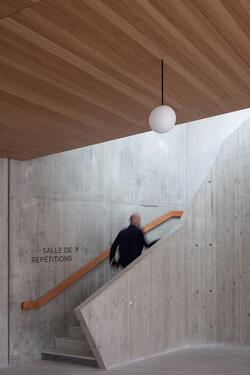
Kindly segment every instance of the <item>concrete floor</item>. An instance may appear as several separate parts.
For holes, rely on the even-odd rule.
[[[36,361],[3,369],[0,369],[0,375],[58,375],[78,375],[82,374],[99,375],[141,375],[209,375],[250,375],[250,348],[229,347],[219,346],[205,346],[207,347],[192,348],[177,350],[167,354],[159,356],[107,371],[96,369],[92,369],[74,365],[63,364],[55,362],[43,361]]]

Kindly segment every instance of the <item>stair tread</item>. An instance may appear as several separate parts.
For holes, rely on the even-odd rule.
[[[91,356],[87,356],[83,354],[79,354],[78,352],[70,351],[63,351],[59,349],[55,348],[50,348],[42,350],[42,354],[46,354],[57,355],[64,357],[72,357],[81,359],[85,359],[95,361],[97,360],[95,358]]]
[[[81,337],[85,338],[85,337],[80,326],[72,326],[68,327],[68,333],[70,337]]]

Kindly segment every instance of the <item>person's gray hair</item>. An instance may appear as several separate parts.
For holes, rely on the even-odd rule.
[[[130,216],[129,220],[132,225],[133,222],[135,217],[140,217],[140,215],[136,213],[134,213]]]

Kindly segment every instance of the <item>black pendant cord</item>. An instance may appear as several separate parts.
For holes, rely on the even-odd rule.
[[[164,105],[164,69],[163,60],[161,60],[161,105]]]

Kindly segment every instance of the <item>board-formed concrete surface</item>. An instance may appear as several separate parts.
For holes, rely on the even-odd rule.
[[[185,209],[194,193],[202,182],[223,140],[249,116],[249,109],[177,126],[169,134],[161,135],[150,132],[140,135],[46,157],[23,162],[11,160],[10,166],[11,178],[11,232],[10,255],[10,355],[12,363],[39,358],[41,350],[53,343],[55,337],[64,336],[67,326],[77,324],[73,309],[107,281],[113,274],[107,262],[103,264],[41,309],[30,311],[20,311],[20,301],[38,298],[81,266],[101,252],[115,237],[118,231],[128,223],[128,218],[133,211],[140,212],[144,224],[172,209]],[[43,257],[43,248],[58,248],[61,247],[73,247],[72,261],[60,262],[32,262],[32,258]],[[175,226],[178,220],[171,220],[148,235],[152,238],[162,237]]]
[[[0,366],[6,364],[8,360],[8,284],[9,280],[8,275],[8,163],[7,159],[0,159]]]
[[[209,347],[191,348],[174,351],[170,353],[141,361],[115,369],[105,371],[105,370],[86,368],[74,365],[62,364],[55,362],[40,361],[14,366],[0,370],[0,375],[84,375],[162,375],[249,375],[250,371],[250,348],[229,347],[217,346],[207,346]]]
[[[171,235],[161,240],[143,256],[128,267],[76,309],[78,318],[100,366],[104,368],[109,368],[141,358],[164,352],[172,348],[193,344],[217,343],[231,343],[242,345],[250,345],[250,246],[250,118],[225,141],[209,173],[197,195],[182,227]]]
[[[103,250],[114,238],[118,230],[126,224],[131,211],[140,211],[144,224],[171,209],[185,209],[206,175],[208,168],[215,156],[222,141],[238,127],[249,115],[250,109],[236,112],[177,126],[169,134],[161,135],[150,132],[137,136],[24,162],[10,161],[11,208],[10,223],[10,293],[8,297],[7,250],[8,232],[6,214],[8,200],[6,195],[7,177],[7,160],[0,160],[0,199],[1,203],[0,246],[1,261],[0,266],[0,334],[0,364],[6,361],[8,345],[7,330],[7,298],[10,303],[10,358],[13,363],[40,357],[41,350],[54,342],[55,337],[64,335],[68,326],[76,324],[73,308],[106,282],[113,274],[107,263],[102,265],[41,310],[22,312],[20,308],[20,302],[38,297]],[[42,256],[43,247],[80,247],[71,262],[31,262],[32,257]],[[175,227],[177,220],[172,220],[152,232],[148,237],[155,238],[160,237]]]

